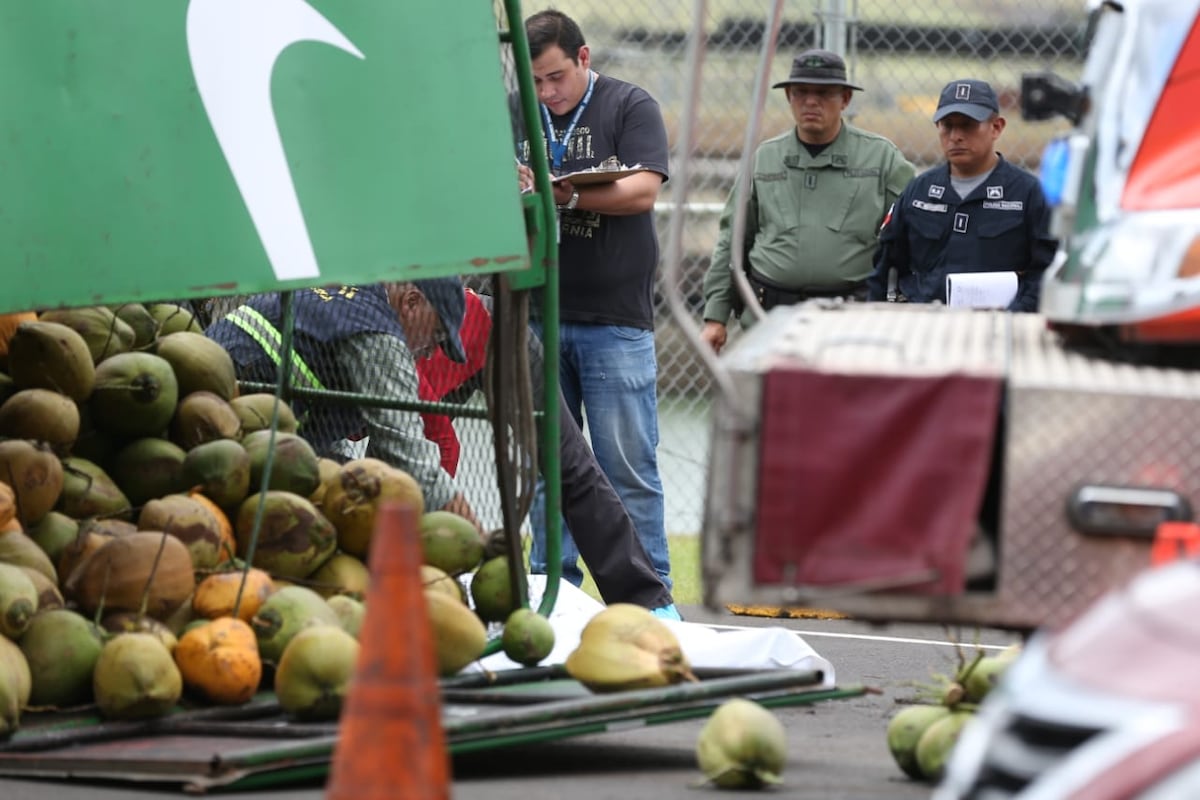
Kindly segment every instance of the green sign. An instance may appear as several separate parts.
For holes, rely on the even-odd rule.
[[[3,4],[0,8],[0,258],[6,278],[0,311],[242,293],[296,287],[529,268],[496,20],[490,3],[446,3],[442,0],[120,0],[38,0]]]

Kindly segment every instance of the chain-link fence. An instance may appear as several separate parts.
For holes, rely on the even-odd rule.
[[[1035,170],[1044,144],[1062,128],[1053,123],[1023,121],[1019,112],[1020,79],[1023,72],[1051,69],[1067,77],[1078,78],[1086,43],[1086,13],[1084,0],[929,0],[920,4],[895,3],[888,0],[785,0],[770,82],[786,77],[793,57],[807,47],[822,46],[845,54],[852,81],[866,89],[855,96],[846,114],[855,125],[890,137],[920,170],[941,160],[931,117],[942,85],[962,76],[988,80],[996,90],[1008,124],[998,148],[1014,163]],[[709,0],[705,28],[707,35],[690,173],[680,269],[680,289],[698,320],[702,306],[702,280],[717,234],[719,212],[734,181],[753,102],[753,89],[771,4],[728,0]],[[661,103],[671,140],[674,171],[683,157],[677,145],[687,89],[688,36],[695,4],[688,0],[530,0],[522,11],[527,14],[553,6],[575,18],[583,29],[596,70],[641,85]],[[675,325],[660,291],[658,337],[660,381],[661,468],[667,502],[667,530],[676,534],[700,531],[707,451],[709,377]],[[761,122],[761,139],[775,135],[794,125],[781,90],[769,94]],[[666,189],[659,203],[659,232],[665,251],[672,190]]]

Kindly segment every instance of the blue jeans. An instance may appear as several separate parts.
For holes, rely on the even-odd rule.
[[[661,579],[670,589],[670,564],[664,522],[664,500],[656,453],[659,439],[656,390],[657,364],[653,332],[637,328],[577,323],[560,323],[560,383],[568,409],[582,428],[586,411],[586,426],[596,458],[635,524],[639,538]],[[536,502],[531,518],[532,533],[531,572],[545,571],[544,511]],[[563,574],[569,581],[583,581],[577,565],[578,553],[564,524]],[[541,336],[541,326],[534,322],[534,330]]]

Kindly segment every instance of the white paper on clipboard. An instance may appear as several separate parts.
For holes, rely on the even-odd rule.
[[[563,175],[552,176],[552,182],[556,183],[569,180],[573,185],[580,186],[612,182],[648,169],[639,164],[631,167],[607,168],[603,167],[583,170]]]
[[[953,273],[946,276],[946,289],[947,305],[954,307],[987,308],[1006,308],[1015,297],[1018,289],[1018,278],[1016,273],[1011,271],[1001,272]]]

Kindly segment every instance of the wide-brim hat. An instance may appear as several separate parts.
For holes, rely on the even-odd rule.
[[[799,83],[819,85],[830,85],[841,86],[858,91],[864,91],[861,87],[850,83],[847,79],[847,70],[844,60],[834,52],[821,49],[811,49],[803,52],[794,58],[789,76],[786,80],[775,83],[772,88],[780,88]]]
[[[446,338],[441,344],[443,350],[450,359],[457,363],[465,363],[466,357],[461,338],[461,330],[465,314],[465,292],[461,282],[457,277],[414,280],[413,283],[422,293],[436,312],[446,332]]]

